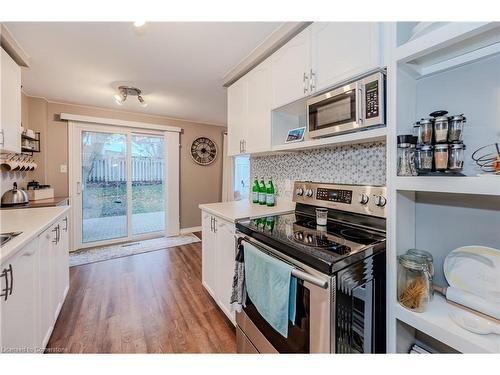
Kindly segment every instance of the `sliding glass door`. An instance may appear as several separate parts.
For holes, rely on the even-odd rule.
[[[70,192],[73,209],[73,226],[75,233],[72,248],[76,249],[164,235],[178,234],[178,199],[179,137],[178,132],[143,131],[115,126],[104,126],[76,123],[71,130],[72,148],[73,155],[70,164]]]
[[[132,142],[132,235],[163,231],[165,227],[165,191],[164,187],[165,175],[165,148],[163,136],[155,136],[140,134],[132,134]]]
[[[82,216],[82,242],[86,243],[127,237],[128,231],[127,209],[129,200],[127,194],[128,169],[127,164],[129,147],[126,134],[89,131],[81,131],[81,146]]]

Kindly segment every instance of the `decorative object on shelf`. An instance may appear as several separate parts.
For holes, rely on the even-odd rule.
[[[484,173],[500,174],[500,143],[495,143],[480,147],[474,152],[471,157]]]
[[[125,86],[123,85],[118,87],[118,89],[119,93],[113,96],[115,101],[118,105],[122,105],[126,101],[129,96],[136,96],[139,102],[140,106],[145,107],[149,106],[148,105],[142,96],[142,90],[138,88],[129,86]]]
[[[424,250],[417,249],[413,248],[408,250],[407,253],[408,254],[422,259],[422,262],[426,264],[430,275],[429,285],[431,286],[433,285],[434,273],[433,257],[432,254]],[[432,299],[434,293],[432,287],[430,287],[430,299]]]
[[[205,166],[210,164],[214,162],[217,156],[218,151],[216,143],[210,139],[206,137],[200,137],[195,139],[192,143],[191,147],[190,152],[192,158],[197,164]]]
[[[410,310],[417,312],[424,312],[431,297],[431,283],[432,277],[428,268],[427,262],[420,257],[408,254],[398,256],[398,279],[397,286],[398,300],[401,305]]]
[[[398,176],[416,176],[417,174],[415,161],[417,137],[410,135],[400,135],[397,142],[398,154],[398,168],[397,172]]]
[[[300,142],[304,140],[304,138],[306,127],[301,127],[297,128],[291,129],[288,132],[285,142],[285,143],[289,143]]]

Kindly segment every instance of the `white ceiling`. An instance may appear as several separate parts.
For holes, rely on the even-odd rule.
[[[136,29],[131,22],[71,22],[66,23],[46,22],[13,22],[5,24],[29,56],[31,65],[29,69],[23,68],[22,79],[24,90],[28,95],[45,97],[50,100],[113,108],[219,124],[226,124],[226,94],[222,84],[222,77],[264,40],[281,23],[249,22],[240,23],[232,22],[192,23],[168,22],[148,23],[140,30]],[[139,106],[136,98],[130,98],[120,107],[114,102],[113,95],[121,83],[141,88],[149,105],[146,109]]]

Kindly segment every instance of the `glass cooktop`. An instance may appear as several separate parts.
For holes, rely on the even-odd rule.
[[[382,233],[363,229],[329,219],[326,226],[317,226],[314,217],[307,216],[294,213],[281,215],[271,216],[245,220],[239,222],[235,225],[239,231],[271,247],[281,251],[323,272],[329,273],[333,272],[337,263],[344,261],[352,255],[356,254],[376,244],[385,243],[385,237]]]

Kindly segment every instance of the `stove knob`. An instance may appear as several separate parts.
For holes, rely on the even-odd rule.
[[[303,234],[302,232],[298,232],[295,234],[295,238],[298,240],[302,241],[304,239]]]
[[[312,235],[310,234],[309,233],[306,237],[306,239],[307,243],[312,244],[314,241],[314,239]]]
[[[307,189],[306,192],[306,196],[308,197],[312,197],[313,195],[313,190],[311,189]]]
[[[387,203],[386,198],[380,195],[376,196],[375,197],[375,204],[380,207],[384,207],[386,204]]]
[[[296,195],[298,196],[302,196],[304,192],[305,191],[301,188],[297,188],[296,191]]]
[[[369,201],[369,196],[363,193],[361,193],[358,200],[362,205],[366,205]]]

